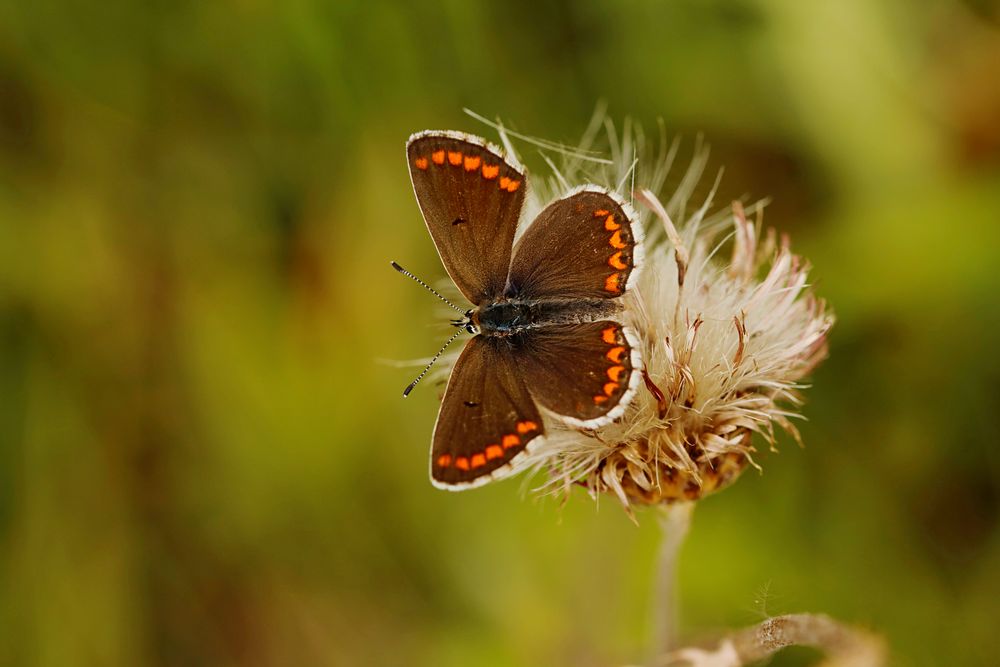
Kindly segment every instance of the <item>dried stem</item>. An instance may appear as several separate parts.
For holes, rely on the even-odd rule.
[[[651,657],[655,658],[662,655],[673,648],[676,642],[678,621],[677,567],[680,549],[689,529],[694,502],[678,502],[658,506],[658,516],[662,535],[657,565],[655,594],[652,603]]]
[[[759,624],[730,634],[717,643],[715,649],[687,648],[666,654],[656,665],[689,665],[693,667],[741,667],[764,659],[791,645],[815,647],[826,653],[825,667],[879,667],[885,664],[887,651],[883,639],[866,631],[843,624],[823,614],[802,614],[786,615],[770,618]]]

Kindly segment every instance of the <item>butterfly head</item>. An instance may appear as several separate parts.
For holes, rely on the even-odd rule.
[[[473,335],[480,334],[480,329],[476,309],[469,309],[464,313],[462,318],[451,320],[451,324],[457,328],[461,328]]]

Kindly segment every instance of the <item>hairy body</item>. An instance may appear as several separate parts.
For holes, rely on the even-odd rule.
[[[622,307],[618,300],[602,299],[562,299],[520,300],[516,299],[500,300],[483,304],[469,314],[469,318],[480,334],[489,337],[505,337],[544,327],[589,323],[603,320],[619,312]]]

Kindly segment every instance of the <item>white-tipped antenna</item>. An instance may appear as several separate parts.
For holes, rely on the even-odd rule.
[[[456,305],[442,295],[423,281],[402,267],[396,261],[391,261],[391,266],[400,273],[410,278],[422,286],[452,308],[461,313],[465,314],[466,310]]]
[[[434,363],[438,360],[445,350],[463,331],[461,328],[452,335],[435,355],[415,380],[410,383],[403,392],[403,397],[407,397],[412,390],[422,379],[430,369]]]

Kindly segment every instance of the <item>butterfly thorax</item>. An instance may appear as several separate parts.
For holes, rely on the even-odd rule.
[[[501,337],[510,336],[530,330],[544,327],[587,323],[602,320],[620,311],[621,307],[617,300],[603,299],[504,299],[482,304],[471,313],[470,319],[482,335]]]

